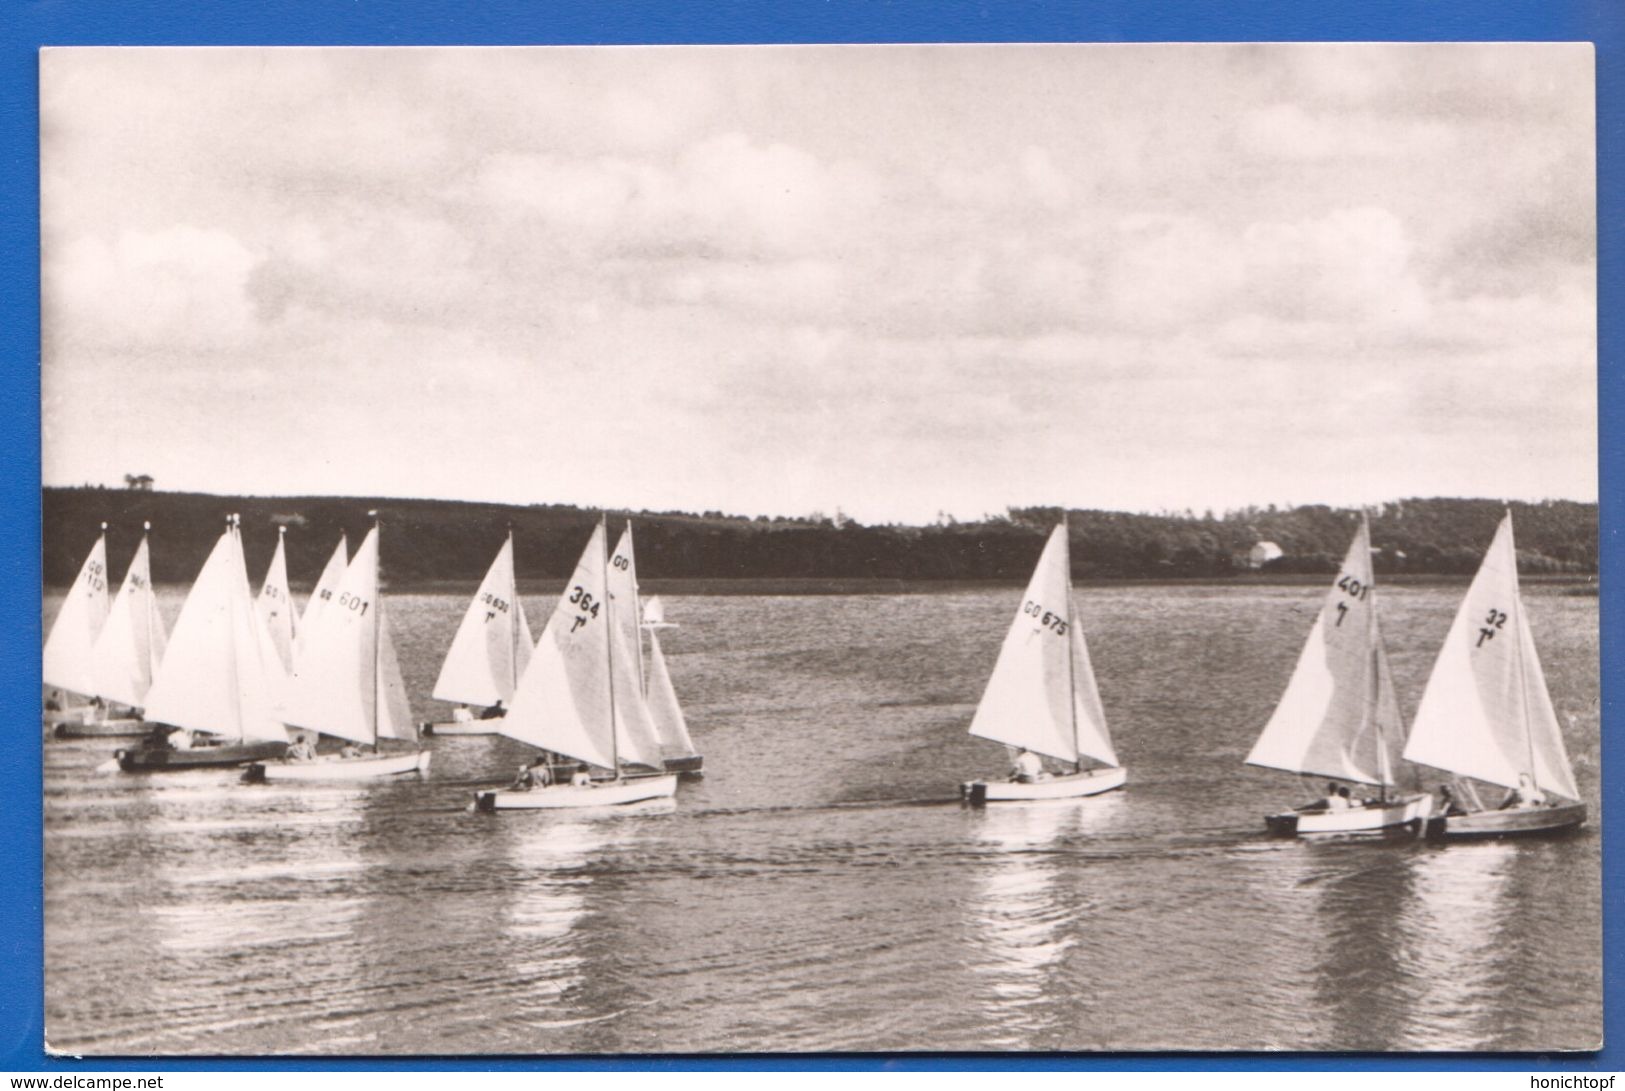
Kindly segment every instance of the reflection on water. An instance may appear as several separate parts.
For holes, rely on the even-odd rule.
[[[975,898],[969,907],[978,960],[971,966],[975,979],[971,992],[978,1002],[991,1048],[1062,1048],[1054,1040],[1068,1029],[1060,1020],[1076,1018],[1074,999],[1055,995],[1066,987],[1062,969],[1067,954],[1079,944],[1079,930],[1087,925],[1089,898],[1062,886],[1064,844],[1070,839],[1109,827],[1122,798],[1119,792],[1097,798],[988,806],[974,829],[979,844],[989,850],[979,859]]]
[[[1508,982],[1509,933],[1516,931],[1507,897],[1510,873],[1520,853],[1516,843],[1460,844],[1416,853],[1410,857],[1414,897],[1398,914],[1400,940],[1415,993],[1409,1005],[1415,1021],[1397,1043],[1398,1048],[1467,1050],[1503,1040],[1505,1011],[1496,1001]]]

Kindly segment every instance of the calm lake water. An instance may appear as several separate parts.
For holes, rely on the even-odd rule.
[[[1076,592],[1115,740],[1130,774],[1127,790],[1080,803],[970,811],[954,799],[959,780],[1005,771],[1005,750],[964,733],[1019,599],[1019,589],[815,597],[668,596],[664,647],[708,774],[656,809],[634,813],[482,815],[468,811],[474,787],[507,781],[528,750],[504,738],[438,738],[428,780],[332,788],[240,785],[232,773],[96,774],[113,742],[45,743],[46,1007],[49,1045],[72,1053],[554,1053],[730,1051],[1288,1049],[1590,1049],[1601,1042],[1598,600],[1535,586],[1524,597],[1593,825],[1577,839],[1520,844],[1300,843],[1262,837],[1263,812],[1309,799],[1314,783],[1240,764],[1285,684],[1323,593],[1321,587],[1133,586]],[[1404,709],[1412,711],[1463,587],[1384,587],[1384,625]],[[390,595],[391,618],[418,719],[446,710],[427,697],[466,600],[462,595]],[[525,602],[538,634],[553,599],[537,595]]]

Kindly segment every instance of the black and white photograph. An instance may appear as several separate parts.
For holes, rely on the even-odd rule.
[[[1590,43],[1359,43],[381,47],[54,47],[39,51],[44,1029],[48,1051],[79,1056],[505,1056],[1212,1051],[1537,1052],[1595,1051],[1603,1045],[1595,62]]]

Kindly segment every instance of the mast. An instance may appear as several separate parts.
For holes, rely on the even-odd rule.
[[[150,555],[149,551],[149,564],[147,576],[146,598],[143,621],[146,642],[148,682],[149,688],[153,677],[155,677],[157,664],[153,661],[152,614],[156,607],[156,596],[152,585]],[[150,521],[143,521],[143,544],[146,544],[147,537],[150,532]],[[145,699],[143,694],[143,704]]]
[[[375,753],[378,747],[378,730],[380,706],[382,697],[380,660],[382,631],[381,624],[381,519],[377,510],[368,512],[374,519],[374,529],[379,538],[378,558],[375,562],[373,611],[374,617],[373,691],[372,745]]]
[[[511,520],[508,525],[508,546],[510,557],[510,574],[511,578],[509,619],[510,623],[510,678],[512,686],[510,693],[517,692],[519,677],[518,661],[519,655],[519,617],[521,608],[517,586],[517,571],[514,553],[514,541]]]
[[[1516,649],[1515,656],[1523,724],[1527,747],[1530,782],[1535,791],[1539,790],[1537,766],[1529,703],[1529,688],[1524,662],[1523,635],[1525,622],[1516,566],[1516,553],[1510,507],[1506,511],[1509,550],[1512,568],[1511,577],[1513,592],[1512,606],[1516,616],[1514,636]]]
[[[245,726],[243,722],[243,712],[241,696],[242,691],[239,678],[237,655],[233,653],[228,659],[230,666],[232,691],[238,694],[239,699],[233,705],[237,727],[238,742],[246,744],[247,740]],[[227,516],[227,533],[232,535],[239,554],[236,564],[242,567],[241,554],[241,541],[237,526],[238,517],[235,513]],[[242,570],[246,588],[246,566]]]
[[[1378,764],[1380,775],[1379,798],[1386,803],[1389,783],[1393,776],[1389,755],[1382,729],[1382,718],[1377,712],[1380,701],[1380,636],[1378,628],[1376,602],[1372,601],[1367,620],[1367,636],[1369,649],[1366,664],[1368,677],[1367,696],[1362,713],[1362,731],[1367,727],[1373,728],[1377,736]],[[1362,511],[1361,519],[1366,551],[1366,560],[1370,558],[1370,536],[1368,516]]]
[[[608,694],[610,751],[612,759],[612,772],[616,780],[620,779],[620,773],[616,727],[613,643],[614,639],[613,618],[613,596],[609,592],[609,547],[607,537],[607,514],[601,513],[600,527],[602,531],[603,571],[605,575],[604,594]]]
[[[1063,551],[1066,581],[1067,629],[1065,651],[1068,675],[1068,708],[1071,724],[1075,757],[1075,771],[1080,772],[1082,767],[1076,701],[1075,665],[1072,644],[1074,637],[1072,627],[1076,622],[1072,588],[1070,557],[1070,533],[1068,515],[1063,511],[1062,523],[1065,547]]]

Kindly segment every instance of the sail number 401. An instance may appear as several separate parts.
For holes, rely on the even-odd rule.
[[[571,629],[572,633],[587,623],[589,619],[588,614],[594,619],[598,616],[601,604],[592,594],[579,585],[574,585],[567,601],[581,611],[574,619]]]
[[[1037,620],[1041,627],[1051,630],[1058,635],[1065,635],[1067,628],[1067,623],[1064,618],[1045,609],[1037,603],[1027,599],[1022,608],[1022,613]]]
[[[1369,597],[1370,585],[1344,573],[1337,582],[1336,587],[1355,601],[1364,601]],[[1335,605],[1337,612],[1337,619],[1333,627],[1339,627],[1347,615],[1349,608],[1347,603],[1339,601]]]

